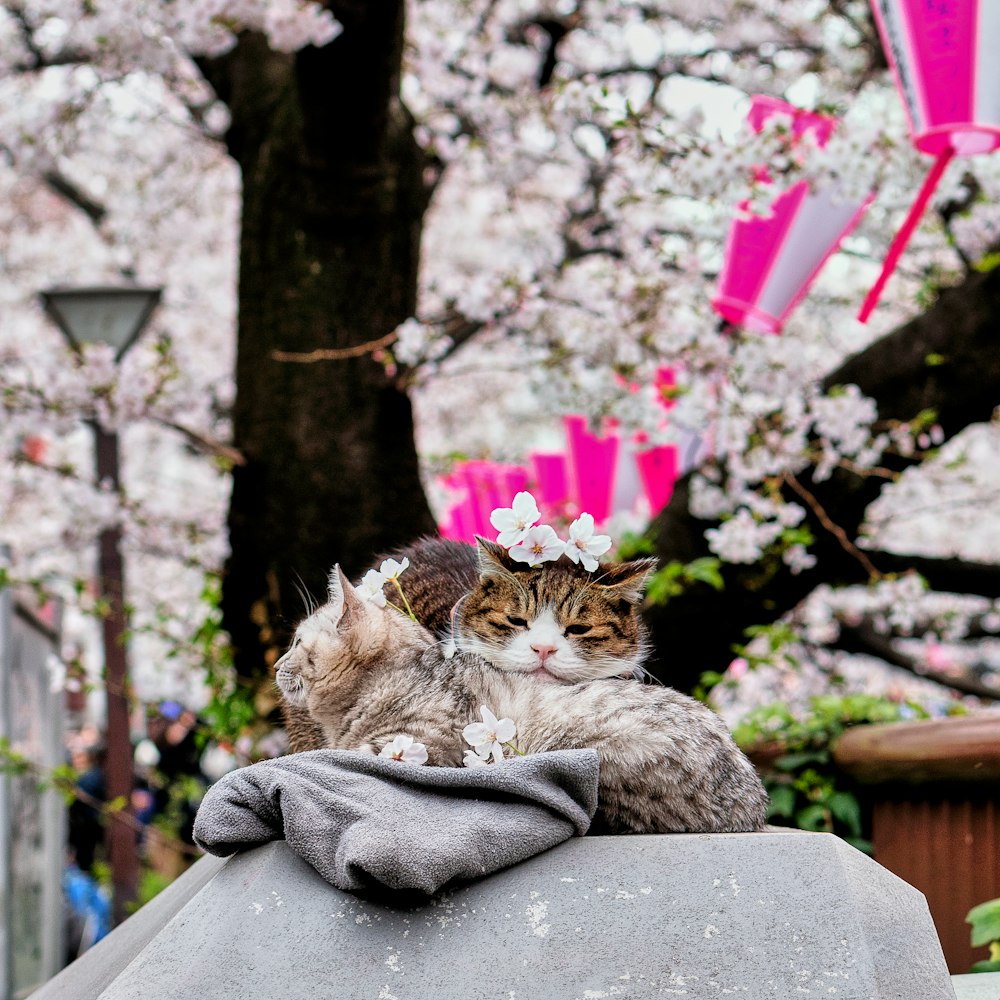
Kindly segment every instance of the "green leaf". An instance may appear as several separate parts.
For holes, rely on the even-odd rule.
[[[797,770],[807,764],[814,763],[822,764],[828,762],[828,754],[820,751],[803,751],[795,753],[789,753],[781,756],[774,761],[774,767],[783,772],[789,772]]]
[[[971,945],[977,946],[989,943],[1000,938],[1000,897],[980,904],[970,910],[966,917],[966,922],[972,925],[971,938]]]
[[[770,803],[768,811],[768,817],[779,816],[793,819],[796,801],[796,793],[789,785],[773,786],[769,791]]]
[[[796,819],[798,826],[804,830],[816,832],[830,832],[830,814],[826,807],[818,803],[807,806],[797,814]]]
[[[995,269],[1000,265],[1000,253],[994,252],[986,254],[973,264],[975,270],[981,273],[986,273]]]
[[[827,805],[834,818],[838,820],[845,825],[853,836],[861,836],[861,811],[857,800],[854,795],[846,792],[836,792],[828,799]]]
[[[1000,961],[982,960],[973,964],[970,969],[970,973],[981,973],[1000,972]]]
[[[717,591],[724,591],[725,585],[720,569],[721,561],[716,557],[703,557],[690,562],[685,568],[685,575],[689,580],[706,583]]]

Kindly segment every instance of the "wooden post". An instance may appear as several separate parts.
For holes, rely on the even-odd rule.
[[[833,749],[835,764],[859,781],[876,786],[872,837],[874,857],[878,862],[925,894],[951,974],[966,973],[973,962],[986,956],[984,948],[973,950],[965,916],[974,905],[1000,896],[1000,810],[995,803],[1000,785],[1000,714],[984,714],[916,722],[856,727],[844,734]]]

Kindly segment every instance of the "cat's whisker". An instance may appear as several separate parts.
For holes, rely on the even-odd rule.
[[[307,617],[313,614],[317,607],[317,602],[306,586],[304,581],[296,571],[293,584],[305,609],[305,612]]]

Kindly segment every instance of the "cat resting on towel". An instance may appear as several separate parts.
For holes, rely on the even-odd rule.
[[[445,642],[447,650],[475,653],[499,669],[513,672],[539,682],[568,684],[608,677],[641,676],[648,646],[639,611],[646,579],[657,563],[652,558],[604,565],[594,574],[565,558],[533,567],[511,558],[505,548],[480,538],[478,546],[444,539],[425,539],[391,554],[391,558],[410,561],[403,584],[407,599],[419,623]],[[284,714],[291,752],[323,748],[327,741],[308,713],[285,702]],[[398,596],[390,583],[383,589],[388,600],[398,603]]]
[[[392,608],[380,608],[361,598],[337,566],[330,579],[329,601],[299,625],[289,650],[276,664],[276,681],[290,707],[305,711],[321,729],[326,747],[378,753],[401,732],[426,745],[429,765],[460,766],[463,758],[462,728],[479,717],[480,705],[517,723],[517,747],[524,753],[592,747],[600,759],[599,804],[593,832],[638,833],[755,831],[764,827],[767,797],[753,766],[737,748],[723,722],[705,706],[669,688],[606,677],[578,683],[540,683],[527,672],[501,669],[474,653],[461,651],[447,659],[440,644],[428,630]]]

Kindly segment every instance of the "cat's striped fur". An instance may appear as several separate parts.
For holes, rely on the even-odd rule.
[[[331,578],[330,601],[301,624],[290,649],[275,666],[278,683],[287,702],[305,711],[321,726],[328,747],[376,753],[401,732],[427,745],[430,765],[459,766],[463,756],[461,728],[477,719],[480,704],[518,723],[517,745],[527,753],[592,746],[600,758],[599,805],[593,831],[646,833],[754,831],[765,826],[766,794],[751,764],[736,746],[722,721],[705,706],[669,688],[607,678],[573,684],[539,684],[519,674],[499,669],[474,654],[460,652],[447,661],[439,644],[426,629],[390,608],[380,609],[360,598],[338,568]]]
[[[645,580],[655,565],[654,559],[604,565],[593,574],[566,558],[532,567],[512,559],[502,547],[481,539],[478,546],[443,539],[425,539],[388,555],[399,562],[408,558],[410,565],[399,580],[419,622],[445,642],[448,649],[478,654],[500,669],[530,676],[534,681],[565,684],[600,678],[640,675],[647,650],[645,631],[638,612]],[[286,704],[284,714],[291,752],[321,748],[323,736],[306,714]],[[388,584],[385,589],[386,599],[399,603],[398,593]]]

